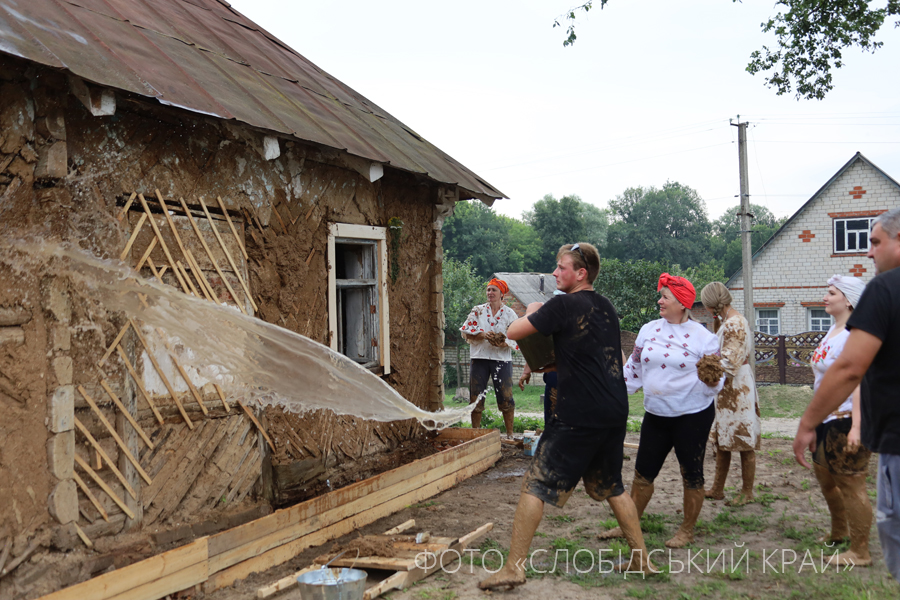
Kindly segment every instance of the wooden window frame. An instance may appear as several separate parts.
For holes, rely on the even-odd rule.
[[[809,331],[822,331],[827,332],[834,323],[834,317],[825,313],[830,321],[828,328],[824,329],[814,329],[812,320],[815,318],[822,318],[813,316],[813,311],[824,311],[824,307],[811,306],[807,308],[808,323]]]
[[[838,256],[860,254],[864,255],[867,253],[869,244],[868,233],[871,231],[872,223],[877,216],[855,216],[847,217],[833,218],[833,224],[832,228],[833,236],[833,256]],[[846,224],[851,221],[861,221],[868,220],[868,227],[864,236],[863,236],[866,247],[861,249],[859,247],[860,238],[857,234],[856,248],[850,249],[847,248],[847,231]],[[843,233],[844,239],[844,247],[843,251],[838,249],[838,237],[839,239],[838,226],[839,221],[844,223]],[[855,232],[861,231],[856,228]]]
[[[330,225],[328,237],[327,259],[328,269],[328,307],[329,341],[330,348],[336,352],[338,351],[338,332],[336,260],[336,246],[342,239],[374,242],[376,255],[375,264],[377,269],[376,280],[378,323],[378,359],[375,367],[366,367],[377,374],[386,375],[390,373],[390,328],[388,291],[387,228],[372,226],[335,223]]]

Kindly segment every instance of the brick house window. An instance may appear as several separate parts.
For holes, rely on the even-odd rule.
[[[856,253],[867,252],[868,248],[868,240],[871,224],[875,217],[836,218],[833,220],[834,238],[834,253]]]
[[[328,236],[329,320],[330,347],[365,367],[382,374],[390,373],[386,232],[387,228],[344,224],[333,224]]]
[[[808,313],[809,331],[820,331],[827,332],[834,323],[833,318],[822,308],[809,308]]]
[[[762,309],[757,308],[756,311],[756,330],[771,335],[779,335],[780,326],[779,309],[774,309],[770,308]]]

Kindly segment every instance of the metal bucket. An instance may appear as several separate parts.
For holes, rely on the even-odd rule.
[[[366,588],[367,573],[362,570],[347,568],[322,568],[305,573],[297,577],[301,600],[363,600]]]

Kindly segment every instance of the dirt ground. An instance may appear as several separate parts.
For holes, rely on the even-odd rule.
[[[835,551],[816,541],[830,527],[830,516],[813,474],[794,463],[789,439],[763,439],[758,459],[756,503],[733,509],[721,501],[705,501],[694,544],[689,549],[673,550],[670,563],[667,551],[653,554],[657,564],[670,572],[655,577],[599,573],[596,563],[598,549],[611,548],[613,553],[603,553],[606,560],[625,547],[617,542],[600,542],[595,535],[614,524],[609,506],[592,501],[580,485],[564,509],[547,508],[531,550],[546,549],[533,560],[536,570],[551,570],[555,549],[568,549],[571,556],[581,548],[593,551],[593,570],[586,552],[578,552],[580,575],[572,563],[547,574],[530,573],[527,585],[510,592],[482,592],[475,585],[488,574],[481,564],[492,570],[499,566],[498,553],[491,548],[507,551],[522,478],[532,459],[504,445],[503,457],[493,468],[428,501],[409,507],[336,541],[342,545],[358,535],[377,534],[414,517],[417,531],[429,531],[435,535],[461,536],[490,521],[494,526],[470,565],[467,559],[456,573],[437,573],[408,589],[385,594],[392,600],[448,600],[492,597],[580,599],[617,598],[897,598],[900,588],[886,572],[874,524],[872,530],[873,567],[837,572],[834,567],[822,569],[821,550],[826,559]],[[682,489],[677,462],[672,453],[656,481],[656,491],[642,523],[649,550],[665,550],[663,542],[673,534],[681,520]],[[257,589],[308,565],[333,546],[309,549],[288,563],[205,597],[213,600],[241,600],[255,598]],[[726,497],[733,495],[740,476],[739,462],[735,457],[726,487]],[[630,488],[636,450],[627,449],[622,478]],[[711,482],[715,462],[709,448],[706,463],[706,481]],[[874,505],[875,457],[870,464],[870,496]],[[299,598],[296,587],[272,598]],[[732,550],[736,564],[746,549],[748,553],[735,572],[731,570]],[[628,434],[627,442],[638,443],[638,434]],[[385,576],[372,572],[370,582]],[[725,561],[714,562],[723,549]],[[688,573],[688,550],[693,560]]]

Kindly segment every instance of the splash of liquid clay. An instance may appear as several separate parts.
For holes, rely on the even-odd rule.
[[[18,270],[39,271],[70,279],[74,291],[105,311],[120,311],[167,335],[178,362],[193,366],[202,379],[219,384],[231,399],[257,400],[264,405],[281,406],[287,411],[298,414],[315,409],[330,409],[336,413],[380,421],[390,421],[414,418],[430,429],[440,429],[467,418],[475,405],[432,413],[415,406],[382,380],[350,359],[317,342],[286,329],[241,313],[237,309],[193,297],[156,281],[144,279],[128,266],[118,260],[105,260],[70,246],[45,241],[0,239],[0,260]]]

